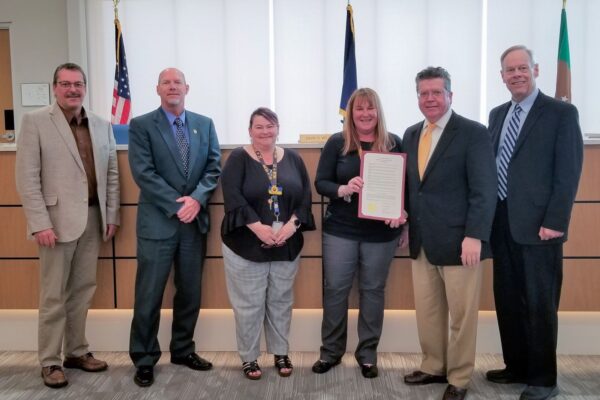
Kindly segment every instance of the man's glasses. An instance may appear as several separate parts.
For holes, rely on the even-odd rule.
[[[79,81],[75,82],[64,81],[60,81],[56,83],[58,84],[57,85],[64,89],[68,89],[72,87],[79,89],[85,88],[86,84],[87,83]]]

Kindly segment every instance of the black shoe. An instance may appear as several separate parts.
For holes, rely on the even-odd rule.
[[[134,382],[141,387],[148,387],[154,383],[154,375],[152,366],[142,366],[137,368],[134,378]]]
[[[438,375],[433,375],[417,370],[408,375],[404,376],[404,380],[405,384],[410,385],[424,385],[434,383],[447,383],[447,379],[446,376]]]
[[[338,359],[332,362],[325,361],[323,360],[319,360],[313,364],[312,369],[313,372],[318,374],[322,374],[327,372],[332,368],[340,364],[341,362],[341,358]]]
[[[490,370],[486,372],[486,380],[496,383],[503,384],[522,383],[526,383],[524,378],[518,376],[506,368],[504,369]]]
[[[364,378],[374,378],[378,376],[378,369],[376,365],[370,365],[362,364],[361,367],[361,372]]]
[[[558,387],[556,386],[551,386],[547,387],[543,386],[527,386],[525,390],[521,394],[519,400],[544,400],[552,398],[558,395],[559,393]]]
[[[171,363],[180,365],[184,365],[191,369],[205,371],[212,369],[213,366],[212,363],[204,359],[195,353],[191,353],[184,357],[171,357]]]

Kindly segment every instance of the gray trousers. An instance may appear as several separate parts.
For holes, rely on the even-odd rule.
[[[359,341],[355,352],[355,357],[359,364],[377,364],[377,348],[381,335],[384,315],[385,287],[391,262],[398,244],[398,237],[388,242],[362,242],[343,238],[323,233],[322,243],[323,251],[323,302],[322,345],[320,349],[320,359],[332,362],[342,357],[346,350],[347,337],[348,299],[354,278],[358,273],[359,305],[358,330]]]
[[[194,331],[197,323],[201,301],[202,272],[206,247],[206,235],[201,233],[195,223],[186,224],[180,223],[178,231],[171,238],[156,240],[137,237],[137,257],[138,265],[136,273],[134,310],[130,335],[130,356],[136,367],[155,365],[161,357],[161,351],[158,339],[158,333],[160,321],[160,313],[164,291],[172,268],[174,272],[173,278],[176,291],[173,300],[173,315],[170,347],[171,357],[184,357],[195,352]]]
[[[253,262],[240,257],[223,244],[222,247],[228,295],[235,314],[237,343],[241,361],[246,362],[256,360],[260,354],[260,343],[261,327],[264,326],[267,349],[269,353],[280,355],[287,355],[289,350],[288,337],[290,328],[293,302],[293,289],[294,281],[299,265],[300,255],[294,261],[264,262]]]

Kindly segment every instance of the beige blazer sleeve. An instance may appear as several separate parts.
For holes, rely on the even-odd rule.
[[[48,228],[53,228],[60,243],[75,240],[81,236],[87,223],[88,205],[87,178],[70,128],[60,108],[54,104],[24,115],[17,141],[16,168],[16,183],[26,217],[29,235]],[[98,186],[99,199],[104,230],[107,223],[119,224],[119,193],[116,148],[110,124],[88,112],[90,132],[92,139]]]

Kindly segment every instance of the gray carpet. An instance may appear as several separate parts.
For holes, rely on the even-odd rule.
[[[292,352],[290,356],[295,366],[294,374],[288,378],[282,378],[277,375],[271,355],[263,354],[259,360],[264,373],[260,381],[251,381],[243,377],[237,352],[206,352],[200,354],[214,363],[215,368],[208,372],[195,372],[184,367],[169,364],[169,354],[164,354],[155,371],[156,383],[149,388],[139,388],[131,381],[135,371],[126,352],[97,352],[96,356],[107,361],[109,365],[108,371],[94,374],[76,370],[66,370],[70,385],[62,389],[51,389],[44,386],[41,379],[36,352],[0,352],[0,400],[82,399],[97,400],[152,400],[225,399],[229,400],[280,399],[317,400],[418,399],[441,399],[445,384],[437,384],[420,387],[410,387],[402,384],[402,376],[416,368],[420,361],[420,354],[396,353],[379,353],[379,363],[380,377],[370,380],[364,379],[352,355],[347,353],[341,365],[322,375],[313,374],[310,368],[319,355],[315,352]],[[560,356],[559,361],[559,385],[561,393],[557,399],[582,400],[600,399],[600,356]],[[500,355],[481,354],[477,356],[475,373],[467,398],[492,400],[507,399],[517,399],[524,385],[500,385],[487,382],[484,377],[486,370],[502,366]]]

